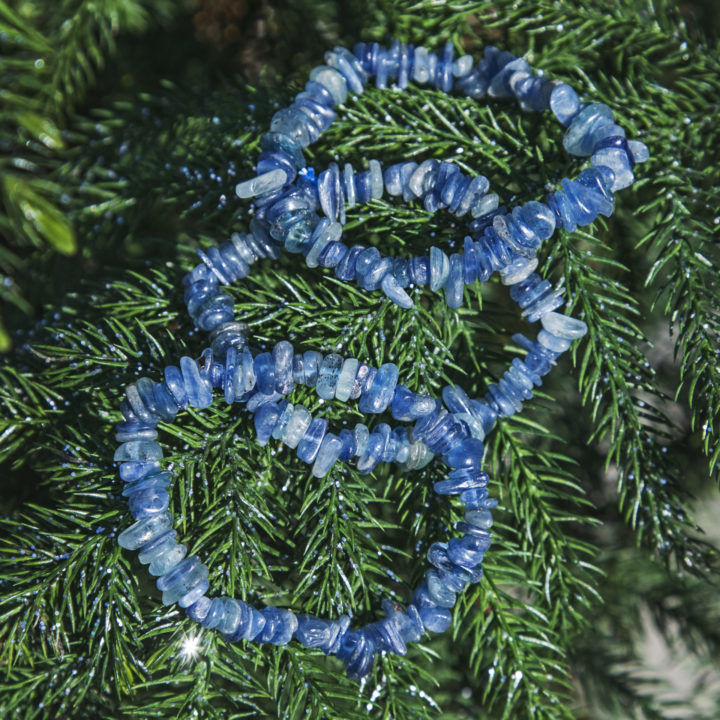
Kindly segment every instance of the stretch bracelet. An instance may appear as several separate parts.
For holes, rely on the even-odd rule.
[[[483,441],[498,418],[518,413],[564,350],[587,332],[584,322],[554,312],[562,303],[562,292],[536,274],[538,246],[559,227],[571,230],[613,210],[613,191],[631,182],[634,162],[648,157],[644,145],[627,140],[606,106],[582,104],[568,85],[532,75],[526,62],[490,47],[476,67],[467,55],[454,61],[450,44],[441,56],[395,42],[389,49],[359,44],[354,53],[336,47],[289,108],[274,114],[270,132],[262,137],[258,176],[237,186],[239,197],[257,197],[250,233],[235,233],[228,242],[199,253],[201,261],[184,279],[187,310],[199,329],[210,331],[210,345],[198,360],[187,357],[165,368],[163,381],[141,378],[129,386],[120,407],[124,419],[116,427],[117,450],[114,456],[135,523],[118,536],[120,546],[135,550],[157,580],[164,604],[178,603],[195,622],[220,631],[230,642],[244,639],[282,645],[292,640],[338,656],[354,679],[367,675],[377,652],[405,654],[408,643],[448,628],[457,593],[482,577],[482,560],[490,544],[494,499],[488,498],[488,476],[482,469]],[[427,553],[431,567],[406,608],[387,599],[381,604],[386,617],[359,628],[350,628],[350,618],[323,619],[274,607],[257,608],[229,597],[209,597],[209,568],[177,541],[168,507],[171,472],[163,469],[156,427],[186,407],[205,408],[212,404],[214,387],[221,389],[227,403],[243,403],[252,414],[259,444],[275,439],[294,449],[320,478],[337,463],[355,460],[358,471],[369,474],[379,462],[395,462],[404,470],[420,469],[436,455],[449,468],[446,477],[433,486],[438,495],[457,495],[465,508],[464,520],[455,526],[458,535],[432,545]],[[459,387],[444,387],[441,401],[399,385],[399,370],[392,362],[375,368],[356,359],[310,351],[296,353],[289,342],[281,341],[269,352],[257,352],[248,342],[248,326],[233,318],[233,300],[221,288],[247,276],[255,260],[276,258],[282,249],[303,254],[309,267],[333,268],[339,279],[358,282],[366,291],[381,290],[403,308],[413,306],[405,287],[429,284],[432,290],[443,290],[448,307],[461,305],[464,284],[489,278],[496,269],[528,321],[543,324],[535,342],[519,334],[513,337],[528,353],[516,359],[482,399],[472,399]],[[509,212],[499,206],[484,176],[468,177],[453,163],[431,161],[398,163],[383,170],[376,160],[361,174],[333,164],[317,177],[304,163],[301,149],[318,138],[334,117],[333,107],[346,101],[348,90],[358,94],[372,75],[381,89],[393,78],[402,89],[410,79],[448,91],[455,89],[471,97],[515,95],[524,109],[551,109],[566,127],[565,147],[576,155],[590,155],[593,166],[582,171],[576,181],[562,180],[563,190],[549,194],[546,204],[532,201]],[[463,253],[446,254],[432,246],[428,255],[403,260],[383,257],[376,248],[348,247],[341,242],[346,207],[382,196],[383,190],[409,201],[420,198],[429,212],[445,208],[459,216],[472,215]],[[410,429],[380,423],[370,429],[363,423],[334,435],[323,418],[313,418],[308,409],[285,399],[296,383],[314,387],[321,399],[358,400],[358,410],[369,415],[390,411],[394,420],[414,423]]]

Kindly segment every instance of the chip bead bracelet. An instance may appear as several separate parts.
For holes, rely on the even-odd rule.
[[[272,117],[271,132],[263,135],[257,177],[237,186],[240,197],[257,197],[250,233],[234,234],[229,242],[199,252],[201,261],[184,279],[187,309],[198,328],[210,331],[210,345],[198,361],[187,357],[165,368],[163,381],[141,378],[127,387],[115,439],[121,443],[114,456],[135,523],[118,536],[120,546],[135,550],[156,580],[164,604],[176,603],[205,628],[216,628],[228,639],[284,644],[292,639],[340,658],[353,678],[366,676],[377,652],[405,653],[408,643],[448,628],[457,593],[482,578],[482,561],[491,541],[493,499],[487,495],[488,476],[482,469],[483,441],[497,419],[520,411],[562,352],[587,331],[584,323],[556,312],[563,295],[535,272],[537,248],[559,227],[571,230],[613,210],[613,191],[631,183],[633,163],[648,157],[643,144],[627,141],[606,105],[583,105],[569,86],[532,74],[526,62],[490,47],[477,67],[468,55],[454,60],[450,44],[440,57],[424,49],[395,43],[389,49],[359,44],[354,53],[335,47],[291,106]],[[259,444],[280,439],[320,478],[337,462],[355,460],[358,471],[368,473],[381,462],[396,462],[404,471],[420,468],[437,455],[450,470],[433,488],[440,495],[457,495],[465,507],[464,520],[455,526],[460,535],[432,545],[427,554],[431,567],[406,609],[387,599],[382,602],[385,618],[353,630],[348,615],[332,621],[269,606],[260,609],[228,597],[209,598],[209,569],[175,539],[167,489],[173,474],[162,467],[156,427],[186,407],[205,408],[212,403],[214,387],[221,390],[227,403],[242,402],[252,414]],[[481,399],[472,399],[459,387],[444,387],[441,401],[399,385],[399,369],[391,362],[375,368],[356,359],[310,351],[298,353],[284,340],[265,353],[248,345],[248,326],[233,319],[233,299],[219,288],[244,278],[258,258],[276,259],[282,249],[304,253],[308,266],[334,268],[338,279],[357,282],[368,291],[379,289],[403,308],[414,304],[404,289],[413,283],[444,291],[448,306],[460,306],[464,284],[487,279],[496,269],[527,320],[543,324],[535,342],[517,334],[513,339],[526,349]],[[453,164],[434,160],[394,164],[384,171],[376,160],[361,174],[333,164],[316,179],[304,162],[301,149],[319,137],[350,92],[359,93],[372,75],[381,89],[393,78],[402,89],[411,79],[449,92],[453,88],[471,97],[515,95],[523,109],[550,109],[567,129],[564,144],[572,154],[591,155],[592,167],[582,171],[577,181],[562,179],[563,190],[548,195],[547,203],[531,202],[508,213],[500,207],[484,176],[468,177]],[[444,208],[459,216],[472,215],[463,254],[446,255],[438,248],[410,260],[385,258],[376,249],[340,243],[346,207],[381,197],[384,190],[407,201],[420,198],[429,212]],[[334,435],[323,418],[313,418],[308,409],[283,399],[297,383],[311,386],[323,400],[358,401],[359,411],[373,415],[389,410],[394,420],[414,423],[410,430],[381,423],[371,429],[361,422]]]

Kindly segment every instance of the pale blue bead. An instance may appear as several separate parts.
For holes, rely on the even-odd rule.
[[[319,366],[323,359],[322,354],[317,351],[307,351],[303,354],[305,381],[305,385],[312,387],[316,384]]]
[[[363,393],[360,399],[358,407],[361,412],[377,414],[384,411],[392,402],[398,379],[399,373],[397,366],[393,363],[386,363],[380,367],[369,389]]]
[[[335,398],[343,402],[347,402],[353,387],[356,374],[360,363],[356,358],[348,358],[344,360],[337,382],[335,390]]]
[[[528,277],[538,267],[538,259],[519,256],[512,262],[499,270],[502,284],[509,286],[517,284]]]
[[[545,347],[546,347],[554,352],[560,353],[565,351],[571,346],[571,341],[566,338],[557,337],[546,330],[541,330],[538,335],[538,342]]]
[[[203,595],[191,606],[187,608],[186,613],[189,618],[196,622],[202,622],[206,617],[212,604],[212,600]]]
[[[600,103],[592,103],[580,110],[570,123],[563,139],[563,145],[568,153],[579,156],[586,156],[592,153],[594,144],[592,136],[593,131],[602,125],[613,123],[613,112],[607,105]]]
[[[177,602],[180,607],[186,609],[195,604],[199,599],[205,595],[209,588],[209,582],[207,579],[203,579],[183,595],[178,598]]]
[[[380,163],[377,160],[373,159],[369,161],[370,180],[371,194],[373,199],[381,199],[383,192],[383,176]]]
[[[635,163],[641,163],[647,161],[650,156],[647,146],[641,142],[633,140],[628,140],[628,146]]]
[[[168,605],[178,602],[199,585],[201,585],[201,595],[207,589],[207,585],[204,584],[207,579],[208,574],[208,570],[207,566],[201,564],[183,574],[180,580],[174,585],[163,591],[162,598],[163,604]],[[189,598],[193,603],[196,598],[192,597]]]
[[[126,482],[132,482],[149,475],[155,474],[161,471],[161,467],[158,461],[124,462],[119,464],[118,470],[121,479]]]
[[[331,433],[327,433],[323,439],[312,468],[312,474],[316,477],[324,477],[330,470],[339,457],[342,447],[342,441],[335,435]]]
[[[357,197],[354,179],[354,172],[351,164],[347,163],[344,167],[343,172],[343,177],[346,201],[347,208],[352,208],[356,203]]]
[[[314,461],[322,441],[327,429],[327,421],[323,418],[314,418],[305,434],[298,445],[297,451],[297,455],[299,459],[308,464]]]
[[[414,57],[412,79],[419,84],[425,84],[430,78],[429,55],[427,48],[421,47],[415,48]]]
[[[168,529],[141,547],[138,556],[138,560],[143,564],[148,564],[152,562],[154,558],[164,550],[166,545],[171,545],[175,544],[175,539],[178,533],[173,529]]]
[[[409,179],[407,185],[409,189],[415,197],[423,197],[428,189],[429,180],[437,171],[440,165],[440,161],[433,159],[429,159],[424,161],[414,170]]]
[[[467,213],[479,200],[486,193],[489,188],[489,182],[485,176],[480,175],[471,179],[469,184],[454,213],[459,217]]]
[[[570,122],[581,109],[581,103],[577,94],[573,88],[565,83],[562,83],[555,86],[550,95],[550,109],[562,125],[567,126]]]
[[[149,573],[154,576],[163,576],[175,567],[183,560],[187,553],[187,549],[185,545],[173,542],[165,545],[160,552],[158,552],[152,560],[148,569]]]
[[[115,440],[121,443],[133,440],[155,440],[158,434],[156,430],[141,423],[135,422],[128,423],[124,421],[116,426]]]
[[[544,329],[556,336],[570,339],[571,340],[582,337],[587,333],[587,324],[581,320],[554,312],[549,312],[542,317],[541,321]]]
[[[447,256],[443,251],[433,245],[430,249],[430,286],[431,290],[436,291],[440,290],[445,284],[447,280],[450,268],[449,260]]]
[[[292,374],[293,346],[287,341],[279,341],[273,349],[272,354],[275,367],[275,390],[283,395],[291,391],[294,385]]]
[[[458,308],[462,305],[463,299],[464,282],[463,275],[463,260],[461,255],[454,253],[450,256],[449,265],[449,271],[445,289],[446,302],[449,308]]]
[[[343,363],[343,359],[339,354],[331,353],[324,358],[319,368],[316,389],[318,395],[322,398],[328,400],[332,399],[335,394],[335,390],[340,372]]]
[[[451,590],[443,580],[439,573],[435,570],[431,570],[426,573],[426,580],[428,595],[435,604],[441,607],[450,608],[454,606],[456,599],[456,593]]]
[[[328,66],[317,66],[310,72],[310,80],[318,83],[324,86],[331,94],[336,105],[343,104],[347,98],[347,83],[342,74],[335,69]]]
[[[282,397],[279,393],[275,392],[268,394],[264,394],[256,391],[249,399],[246,404],[246,408],[249,413],[252,413],[256,411],[261,407],[267,404],[274,403],[281,399]]]
[[[616,191],[630,186],[634,181],[634,177],[629,157],[623,148],[617,148],[609,147],[597,150],[591,157],[591,163],[593,167],[601,166],[610,168],[614,173],[615,177],[610,189]]]
[[[279,415],[272,432],[272,438],[277,439],[281,439],[294,412],[294,406],[288,402]]]
[[[184,385],[188,396],[188,403],[193,407],[202,409],[209,407],[212,402],[212,387],[211,383],[201,376],[197,363],[192,359],[184,355],[180,360],[180,368],[182,372]]]
[[[311,238],[311,246],[306,256],[306,263],[308,267],[317,267],[319,263],[318,259],[323,251],[330,242],[336,242],[340,239],[342,232],[342,225],[326,217],[321,219],[315,229]]]
[[[388,273],[382,279],[380,287],[388,298],[397,305],[405,309],[409,309],[413,307],[414,303],[412,299],[402,287],[398,283],[396,279],[392,274]]]
[[[488,509],[474,510],[470,509],[465,512],[464,518],[466,523],[485,530],[489,530],[493,524],[492,515]]]
[[[129,550],[135,550],[141,547],[169,529],[172,523],[172,516],[169,512],[138,521],[119,534],[117,542],[120,546]]]
[[[158,460],[163,457],[162,448],[158,444],[152,441],[144,440],[135,440],[126,442],[120,445],[115,452],[114,457],[114,461],[119,462],[134,462],[139,461],[144,462]]]
[[[206,629],[212,629],[217,627],[222,621],[224,614],[224,598],[213,598],[209,608],[205,616],[199,623]]]
[[[283,186],[287,181],[287,176],[284,170],[278,169],[274,169],[261,175],[237,184],[235,190],[237,196],[241,199],[245,199],[271,192]]]
[[[367,446],[370,434],[369,430],[366,425],[359,423],[354,426],[353,432],[355,447],[355,456],[359,457],[363,455]]]
[[[164,591],[172,587],[183,580],[189,572],[200,566],[200,560],[198,556],[193,555],[180,563],[169,572],[158,578],[156,585],[159,590]]]
[[[303,406],[299,405],[295,405],[291,416],[285,428],[281,441],[290,448],[295,449],[302,438],[305,434],[312,420],[311,413]]]
[[[128,500],[128,504],[130,511],[134,518],[141,519],[162,513],[168,508],[169,502],[169,497],[168,492],[163,488],[154,487],[136,492],[131,495]]]
[[[499,205],[499,197],[496,193],[491,193],[480,198],[471,208],[471,214],[473,218],[479,218],[497,209]]]
[[[456,78],[463,77],[469,74],[473,66],[473,59],[471,55],[464,55],[454,61],[452,67],[453,74]]]
[[[216,627],[221,632],[227,634],[233,633],[237,628],[241,619],[241,606],[234,598],[222,597],[223,607],[223,612],[220,620]]]

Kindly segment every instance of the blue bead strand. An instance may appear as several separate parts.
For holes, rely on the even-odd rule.
[[[562,288],[554,288],[536,273],[539,247],[560,228],[570,232],[614,211],[614,192],[633,183],[635,164],[649,159],[645,145],[627,138],[606,104],[583,104],[572,87],[533,72],[526,60],[489,46],[477,64],[470,56],[456,57],[450,42],[438,54],[396,41],[388,48],[360,42],[352,52],[335,46],[288,108],[277,110],[261,142],[255,177],[238,184],[235,191],[240,198],[255,198],[255,211],[248,233],[234,233],[228,242],[198,252],[201,262],[184,278],[186,306],[195,326],[210,333],[210,344],[198,361],[188,357],[166,367],[161,381],[142,378],[127,386],[116,431],[118,471],[134,522],[117,540],[124,549],[138,550],[166,604],[178,603],[192,620],[221,632],[231,643],[242,639],[286,645],[293,637],[302,644],[340,657],[352,678],[366,676],[378,651],[405,654],[409,643],[448,628],[457,594],[482,578],[482,561],[491,543],[493,499],[488,497],[488,476],[482,469],[484,441],[498,419],[519,412],[563,352],[588,331],[584,323],[556,312],[563,302]],[[322,478],[337,463],[355,459],[359,472],[371,472],[380,462],[394,462],[406,470],[418,469],[437,456],[448,472],[433,488],[438,495],[457,495],[466,511],[447,542],[435,542],[426,554],[430,567],[406,609],[386,599],[382,604],[385,618],[353,630],[346,615],[332,621],[273,607],[257,608],[225,596],[209,598],[208,568],[178,540],[168,508],[171,473],[162,469],[157,427],[188,407],[207,408],[218,388],[228,404],[241,402],[252,415],[260,445],[276,440],[288,446]],[[543,325],[535,341],[518,334],[512,339],[525,350],[481,398],[472,399],[459,387],[444,387],[441,401],[412,391],[399,382],[399,369],[391,362],[375,368],[359,360],[310,350],[297,354],[289,342],[281,341],[268,352],[253,352],[248,343],[248,325],[234,319],[232,298],[221,289],[247,276],[256,260],[278,258],[282,250],[303,255],[308,267],[332,268],[339,280],[355,282],[367,292],[379,290],[402,308],[414,306],[407,287],[428,285],[454,309],[462,304],[464,285],[487,280],[496,270],[525,319]],[[399,162],[384,168],[374,159],[361,171],[334,163],[317,175],[306,165],[303,150],[326,130],[350,95],[360,95],[371,78],[381,90],[391,83],[404,90],[412,82],[477,99],[515,97],[523,111],[551,110],[565,130],[563,145],[571,155],[591,159],[575,180],[567,178],[541,202],[535,200],[509,210],[501,206],[484,175],[468,176],[454,163],[435,159]],[[469,220],[462,251],[448,254],[432,246],[425,255],[405,259],[385,257],[375,248],[341,242],[348,208],[382,198],[383,194],[421,203],[428,213],[444,210]],[[286,399],[296,384],[311,386],[326,402],[358,400],[358,410],[371,415],[387,412],[412,428],[358,424],[334,434],[325,420]]]

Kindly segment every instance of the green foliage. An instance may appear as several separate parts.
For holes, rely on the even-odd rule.
[[[32,328],[16,322],[13,351],[0,366],[0,466],[3,477],[0,552],[0,707],[3,717],[395,718],[668,718],[688,712],[667,697],[664,677],[638,678],[645,618],[678,650],[692,654],[709,674],[717,672],[719,603],[710,580],[717,569],[717,539],[699,533],[701,503],[717,502],[719,416],[716,170],[720,145],[717,126],[720,67],[718,47],[686,25],[669,2],[466,2],[290,3],[276,10],[278,28],[306,20],[307,32],[284,37],[261,89],[221,73],[227,59],[187,43],[188,17],[178,8],[176,24],[156,34],[150,18],[170,16],[169,5],[131,1],[46,3],[38,1],[13,10],[0,2],[5,44],[18,41],[5,72],[0,128],[11,152],[3,158],[3,231],[41,248],[0,256],[48,306],[44,319]],[[194,250],[246,228],[252,213],[233,199],[233,185],[252,171],[259,136],[275,108],[300,89],[311,64],[333,43],[384,38],[389,34],[434,46],[448,39],[475,56],[488,41],[502,45],[613,108],[629,136],[645,141],[653,154],[631,189],[619,192],[613,217],[571,234],[559,231],[543,250],[544,271],[567,288],[570,309],[588,323],[590,334],[559,366],[521,415],[501,422],[487,441],[486,461],[499,507],[483,582],[461,597],[451,631],[413,646],[405,658],[381,658],[365,683],[348,681],[339,662],[291,643],[283,648],[228,643],[163,606],[146,570],[114,540],[129,521],[111,460],[118,404],[124,385],[204,347],[183,310],[181,277],[196,261]],[[175,425],[160,427],[167,459],[176,471],[171,504],[182,541],[209,563],[214,591],[316,614],[352,613],[359,623],[376,619],[382,596],[405,602],[425,569],[424,551],[460,518],[460,506],[432,494],[440,464],[406,475],[385,467],[366,477],[345,466],[318,481],[291,452],[275,443],[260,449],[248,415],[219,403],[207,410],[182,412]],[[510,336],[525,328],[496,281],[466,289],[465,307],[451,312],[430,290],[415,291],[416,308],[409,312],[285,255],[276,263],[258,263],[249,279],[229,290],[260,347],[288,337],[297,348],[339,352],[375,363],[393,360],[409,388],[436,393],[452,381],[480,396],[518,351]],[[417,87],[403,94],[372,89],[350,102],[309,156],[317,168],[336,156],[361,168],[366,159],[452,158],[468,171],[485,173],[506,205],[536,199],[580,168],[562,152],[560,130],[550,117],[524,114],[502,102],[478,103]],[[433,243],[453,247],[465,233],[460,223],[394,202],[378,201],[349,213],[348,242],[373,242],[390,254],[420,253]],[[292,396],[337,426],[360,419],[356,407],[324,402],[305,389]],[[69,251],[72,228],[82,240],[83,263],[44,251],[48,239]],[[88,109],[81,104],[117,41],[119,49]],[[129,37],[114,38],[122,28],[141,34],[142,50]],[[717,718],[717,699],[694,717]],[[165,47],[173,47],[177,63],[165,64]]]

